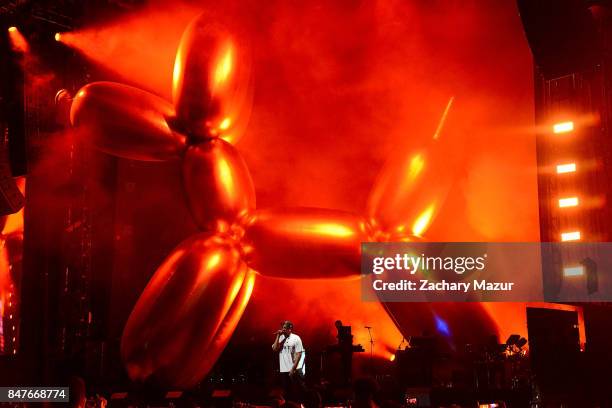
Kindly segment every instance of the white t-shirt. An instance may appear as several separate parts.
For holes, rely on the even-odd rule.
[[[293,358],[296,353],[301,352],[300,360],[296,368],[296,371],[300,371],[304,376],[305,372],[305,351],[303,347],[301,339],[298,335],[291,333],[284,343],[282,348],[279,353],[280,373],[289,372],[293,366]],[[284,334],[279,337],[279,343],[286,339]]]

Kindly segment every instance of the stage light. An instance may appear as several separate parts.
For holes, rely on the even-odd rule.
[[[389,361],[393,362],[394,361],[396,357],[395,354],[391,354],[389,357]]]
[[[579,203],[578,197],[565,197],[567,198],[563,198],[559,199],[559,208],[573,207],[578,205]]]
[[[576,170],[576,164],[574,163],[567,163],[565,164],[560,164],[556,166],[556,170],[558,174],[575,172]]]
[[[557,134],[570,132],[574,130],[574,125],[573,121],[567,121],[565,122],[561,122],[553,125],[553,133]]]
[[[11,44],[13,50],[21,53],[25,53],[29,51],[29,46],[27,40],[15,26],[13,26],[8,29],[8,31]]]
[[[59,41],[57,42],[61,41],[61,33],[57,32],[59,33],[55,33],[54,37],[55,41]]]
[[[581,235],[580,231],[573,231],[569,232],[565,232],[561,234],[561,240],[564,241],[574,241],[579,240],[581,239]]]
[[[567,277],[576,276],[580,276],[584,275],[584,266],[579,266],[564,267],[563,270],[563,275]]]
[[[436,324],[436,328],[438,332],[446,336],[450,336],[450,330],[448,325],[443,319],[436,315],[434,315],[435,322]]]

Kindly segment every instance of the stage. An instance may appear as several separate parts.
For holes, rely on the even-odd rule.
[[[335,407],[358,406],[507,407],[604,406],[609,402],[612,281],[610,182],[612,101],[610,97],[612,12],[606,1],[420,1],[262,2],[253,0],[165,2],[161,0],[41,1],[0,1],[0,130],[0,387],[14,387],[11,401],[0,392],[0,404],[34,404],[33,393],[13,394],[20,387],[65,387],[71,406],[148,406]],[[273,350],[280,323],[290,320],[293,332],[283,332],[293,369],[283,368],[283,346]]]

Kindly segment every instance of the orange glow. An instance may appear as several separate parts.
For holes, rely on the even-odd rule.
[[[430,224],[433,215],[436,208],[436,204],[435,202],[431,204],[430,203],[429,207],[420,214],[415,221],[412,227],[412,231],[413,235],[417,236],[421,236],[426,230]]]
[[[581,232],[579,231],[573,231],[569,232],[563,232],[561,235],[561,240],[564,241],[573,241],[580,240],[581,238]]]
[[[231,118],[227,117],[223,119],[219,125],[219,129],[222,130],[227,130],[231,125]]]
[[[557,134],[566,133],[570,132],[574,130],[574,122],[572,121],[568,121],[564,122],[561,122],[553,125],[553,133]]]
[[[226,297],[226,305],[228,309],[229,309],[234,302],[244,284],[245,278],[244,276],[242,279],[236,279],[230,288]]]
[[[235,187],[232,170],[228,162],[225,159],[221,158],[217,161],[217,170],[219,175],[219,179],[226,192],[228,197],[233,197],[235,194]]]
[[[8,234],[23,232],[23,208],[19,212],[12,214],[8,216],[2,232],[3,235],[10,235]]]
[[[7,221],[3,229],[2,234],[7,235],[16,232],[23,231],[23,220],[22,216],[16,216],[17,214],[21,215],[21,209],[19,213],[8,215]]]
[[[299,282],[300,295],[287,300],[284,308],[273,307],[278,301],[276,293],[294,293],[296,289],[296,281],[269,278],[260,276],[247,312],[247,320],[241,322],[251,331],[255,333],[274,322],[287,319],[286,308],[298,311],[292,320],[296,326],[296,332],[303,338],[314,338],[326,332],[329,338],[329,344],[335,340],[336,331],[333,322],[339,318],[344,324],[351,325],[354,344],[362,344],[368,353],[359,353],[364,356],[370,352],[368,331],[363,326],[373,326],[372,333],[375,340],[373,351],[374,357],[389,360],[391,353],[402,340],[402,334],[379,302],[363,302],[360,298],[360,280],[304,280]],[[414,326],[415,333],[421,331]]]
[[[558,204],[560,208],[573,207],[577,206],[579,205],[579,201],[578,197],[565,197],[567,198],[562,198],[558,200]]]
[[[389,361],[393,362],[394,361],[396,356],[394,355],[396,354],[390,354],[389,357]]]
[[[251,296],[254,288],[256,274],[253,271],[249,271],[246,281],[246,288],[244,298],[241,300],[242,308],[246,307]]]
[[[213,82],[210,87],[213,89],[225,83],[229,78],[233,68],[233,55],[234,53],[233,48],[230,43],[222,56],[217,63],[214,71]]]
[[[176,52],[183,30],[192,18],[201,12],[199,8],[184,5],[170,7],[144,10],[121,19],[111,21],[105,25],[92,26],[69,32],[60,33],[60,42],[74,48],[96,63],[119,74],[146,89],[152,91],[170,100]]]
[[[556,166],[556,172],[559,174],[575,172],[576,170],[576,164],[574,163],[568,163],[566,164],[560,164]]]
[[[414,155],[410,162],[407,177],[411,180],[415,180],[422,171],[425,165],[425,159],[423,155],[419,153],[419,154]]]
[[[216,338],[215,343],[226,343],[234,332],[234,329],[241,319],[243,312],[248,304],[252,294],[255,282],[256,275],[254,271],[248,270],[244,279],[240,283],[242,284],[238,287],[238,291],[234,297],[234,301],[230,308],[225,315],[225,320],[217,327],[217,331],[215,335]]]
[[[532,120],[531,61],[520,24],[504,23],[504,30],[491,30],[490,16],[474,8],[465,8],[450,16],[435,5],[421,9],[417,2],[382,2],[345,11],[331,2],[316,11],[282,5],[260,6],[254,12],[273,17],[274,25],[252,36],[259,53],[255,68],[258,75],[258,99],[248,136],[241,147],[262,193],[262,206],[304,205],[359,210],[371,181],[386,153],[408,139],[418,145],[420,135],[429,140],[440,109],[450,92],[463,95],[445,124],[443,142],[449,130],[470,134],[470,163],[466,165],[469,189],[454,191],[444,203],[438,223],[429,231],[435,238],[488,239],[537,239],[537,205],[533,205],[535,178],[523,170],[532,168],[535,162],[531,139],[518,132],[511,138],[490,143],[494,131],[513,122],[528,123]],[[93,60],[132,81],[163,94],[171,79],[175,44],[170,41],[182,23],[173,23],[175,13],[165,11],[171,24],[161,24],[147,13],[135,12],[136,17],[128,22],[83,30],[72,37],[76,47]],[[401,339],[382,310],[370,317],[371,307],[356,300],[347,303],[354,328],[366,318],[384,320],[382,338],[394,347]],[[416,37],[412,25],[388,24],[389,18],[404,15],[420,20],[455,24],[419,24]],[[491,53],[489,42],[509,44],[502,61],[471,57]],[[485,95],[470,90],[495,82],[508,84],[502,92],[494,87]],[[418,38],[445,38],[433,54]],[[381,30],[375,41],[352,34],[367,29]],[[315,303],[329,284],[321,283],[310,297],[299,293]],[[421,80],[405,81],[419,72],[440,72],[434,80],[425,75]],[[296,309],[296,319],[312,316],[310,309]],[[419,190],[428,193],[438,173],[433,172],[431,180]],[[456,36],[457,21],[464,22],[462,36]],[[356,169],[350,165],[364,160],[371,164]],[[482,33],[491,33],[497,41],[484,40]],[[456,216],[465,213],[466,206],[475,219]],[[391,46],[403,41],[408,43],[407,48]],[[320,154],[324,147],[334,161]],[[346,139],[337,135],[350,135],[351,144],[347,146]],[[359,343],[368,344],[366,331]],[[507,326],[512,323],[500,318],[500,325]],[[483,166],[482,159],[496,158]],[[329,306],[336,314],[344,309]],[[325,177],[313,177],[313,169]],[[339,291],[327,293],[332,300]],[[375,120],[362,116],[371,112]],[[509,59],[514,61],[511,68],[505,62]],[[450,55],[454,59],[448,64],[444,63]],[[249,31],[248,21],[240,19]],[[163,63],[164,56],[169,56],[167,64]],[[275,166],[268,166],[271,157]]]
[[[321,224],[317,224],[310,226],[306,226],[306,232],[313,233],[317,235],[324,235],[338,237],[349,237],[354,235],[354,231],[350,228],[346,226],[340,224],[326,223]]]
[[[0,311],[0,318],[4,317],[5,309],[4,304],[5,300],[6,302],[7,294],[9,299],[11,298],[10,287],[12,280],[10,273],[9,267],[8,252],[6,248],[4,240],[2,240],[0,244]]]
[[[221,259],[221,254],[219,253],[215,253],[209,257],[206,263],[205,269],[211,270],[212,269],[216,267],[220,263]]]
[[[244,310],[248,303],[250,298],[253,293],[253,289],[255,285],[255,272],[249,271],[243,284],[242,287],[244,290],[240,299],[238,299],[238,306],[240,310]],[[235,318],[236,320],[231,324],[233,325],[237,324],[241,316],[240,314],[237,314]]]
[[[183,58],[182,54],[184,51],[181,46],[177,51],[176,56],[174,63],[172,77],[172,86],[173,92],[177,92],[180,87],[180,83],[179,83],[182,79],[182,74],[183,70],[182,63]],[[177,96],[173,95],[173,99]]]
[[[18,238],[23,232],[23,217],[24,211],[23,208],[16,213],[8,215],[0,236],[0,319],[4,315],[4,303],[7,299],[12,299],[12,289],[14,285],[10,271],[10,255],[6,245],[6,238],[13,234],[17,234]],[[25,194],[25,189],[26,177],[17,177],[15,181],[21,193]],[[12,307],[12,300],[9,300],[8,305]]]
[[[22,208],[21,210],[13,214],[8,215],[4,226],[1,232],[1,234],[5,236],[14,233],[23,233],[24,225],[24,209]],[[26,177],[20,177],[15,179],[17,186],[22,194],[25,194]]]

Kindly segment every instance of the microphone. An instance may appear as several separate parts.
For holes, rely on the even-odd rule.
[[[367,329],[371,329],[373,327],[369,326],[363,326]]]

